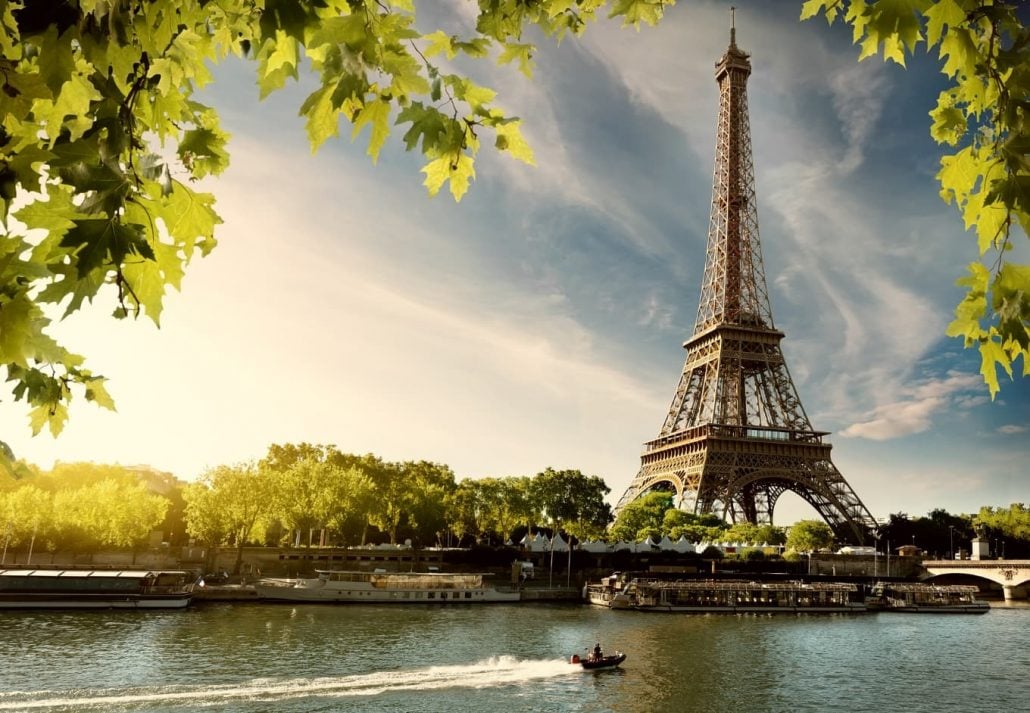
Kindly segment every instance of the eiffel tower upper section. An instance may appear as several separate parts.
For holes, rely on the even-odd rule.
[[[716,66],[716,78],[721,88],[712,201],[704,277],[693,336],[683,346],[690,352],[713,340],[716,332],[728,337],[767,344],[781,340],[784,335],[774,327],[761,254],[747,96],[747,81],[751,71],[749,55],[736,47],[735,28],[731,30],[731,44]],[[774,359],[779,363],[770,366],[768,349],[759,354],[749,355],[760,359],[758,365],[745,353],[736,373],[731,374],[722,369],[723,377],[709,382],[707,387],[679,392],[660,433],[663,437],[706,422],[739,426],[756,425],[812,432],[812,428],[780,355]]]

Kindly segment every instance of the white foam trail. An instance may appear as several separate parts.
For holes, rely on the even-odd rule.
[[[146,688],[24,692],[0,694],[0,711],[11,710],[25,711],[70,708],[122,708],[142,704],[189,702],[198,705],[216,705],[232,700],[249,700],[266,701],[311,696],[334,697],[372,696],[391,691],[498,687],[575,674],[581,670],[561,659],[539,660],[521,660],[502,655],[472,664],[443,666],[335,677],[277,679],[263,678],[244,683],[201,686],[173,686]]]

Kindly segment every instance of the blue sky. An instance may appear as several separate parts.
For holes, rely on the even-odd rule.
[[[181,294],[170,295],[161,328],[106,319],[114,303],[62,322],[58,335],[111,381],[117,414],[78,404],[63,435],[30,437],[25,411],[5,399],[0,426],[16,454],[47,468],[55,460],[148,464],[191,480],[211,466],[261,458],[270,443],[313,441],[392,460],[427,459],[451,465],[458,477],[532,475],[548,466],[603,476],[617,500],[636,472],[642,443],[658,435],[686,356],[680,346],[693,329],[705,257],[718,95],[713,66],[728,45],[729,3],[692,0],[674,6],[658,29],[620,30],[616,23],[593,24],[583,40],[542,41],[533,81],[509,67],[471,66],[476,79],[500,91],[499,104],[520,117],[538,163],[534,168],[482,150],[473,187],[461,203],[424,194],[419,155],[406,154],[397,132],[374,167],[365,154],[365,135],[352,144],[348,129],[312,157],[298,112],[310,80],[259,103],[251,65],[225,64],[202,97],[218,109],[231,136],[232,167],[206,187],[218,196],[220,246],[188,272]],[[873,58],[859,63],[847,29],[798,20],[800,1],[736,2],[738,46],[753,54],[749,96],[762,247],[773,312],[787,362],[814,428],[831,432],[834,463],[878,519],[899,511],[919,516],[938,506],[957,513],[1027,500],[1030,453],[1030,381],[1007,382],[993,404],[977,371],[979,356],[942,335],[961,293],[954,283],[976,251],[955,210],[939,200],[934,179],[940,151],[928,135],[928,116],[944,79],[923,56],[905,70]],[[428,3],[419,29],[460,31],[472,22],[473,3]],[[788,493],[774,515],[778,525],[815,513]]]

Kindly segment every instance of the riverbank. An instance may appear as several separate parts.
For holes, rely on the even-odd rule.
[[[206,585],[197,589],[194,594],[194,603],[235,602],[259,602],[264,601],[253,586],[248,584],[223,584],[219,585]],[[574,587],[525,587],[520,590],[520,602],[583,602],[582,590]]]

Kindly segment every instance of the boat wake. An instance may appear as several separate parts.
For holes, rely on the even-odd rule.
[[[333,677],[274,679],[262,678],[241,683],[193,686],[189,685],[96,689],[81,689],[62,691],[0,692],[0,711],[60,710],[131,710],[141,706],[180,705],[187,704],[192,707],[218,706],[235,701],[251,701],[264,702],[306,697],[338,698],[381,695],[388,692],[458,688],[476,689],[509,686],[576,674],[579,667],[572,667],[563,659],[523,660],[501,655],[472,664],[441,666]]]

